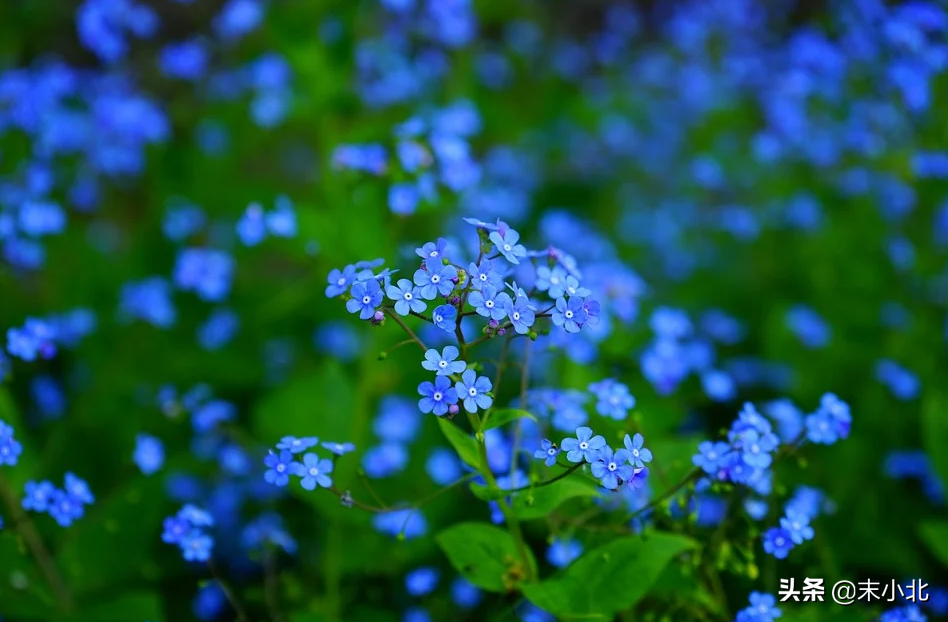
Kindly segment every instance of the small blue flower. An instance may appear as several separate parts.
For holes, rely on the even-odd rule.
[[[451,305],[440,305],[432,311],[432,321],[436,327],[449,332],[454,332],[457,325],[456,321],[458,316],[457,309]]]
[[[208,535],[196,530],[188,532],[179,543],[185,561],[205,562],[209,560],[214,543],[212,538]]]
[[[425,361],[422,362],[422,367],[427,370],[436,372],[437,376],[448,376],[454,374],[462,373],[468,367],[466,362],[457,360],[459,353],[458,348],[452,345],[449,345],[444,347],[440,354],[434,349],[427,350],[425,354]]]
[[[333,464],[331,460],[327,459],[321,459],[314,453],[308,453],[303,456],[303,464],[296,463],[294,467],[294,474],[302,478],[300,483],[303,488],[310,491],[314,490],[318,484],[320,487],[328,488],[332,486],[332,481],[328,474],[333,471]]]
[[[776,527],[768,530],[763,534],[763,547],[765,551],[778,559],[785,559],[794,545],[790,532],[785,529]]]
[[[453,386],[452,388],[450,379],[445,376],[436,376],[434,383],[427,381],[421,383],[418,387],[418,393],[423,396],[418,403],[419,409],[424,413],[433,413],[438,416],[442,416],[447,413],[450,405],[457,404],[458,400],[458,392]]]
[[[562,449],[567,452],[567,460],[574,463],[585,461],[592,464],[599,460],[599,450],[606,446],[605,438],[599,434],[593,437],[592,431],[589,427],[583,426],[576,429],[576,438],[565,438],[561,444]]]
[[[318,445],[319,441],[317,437],[305,437],[299,438],[292,436],[284,436],[276,446],[277,449],[289,451],[294,454],[302,452]]]
[[[491,406],[493,399],[488,393],[492,388],[492,383],[487,377],[481,376],[479,378],[474,370],[466,370],[462,375],[462,379],[456,383],[455,387],[457,391],[458,398],[463,400],[463,405],[466,411],[473,413],[477,412],[478,408],[485,409]]]
[[[499,321],[505,318],[507,314],[507,308],[512,302],[509,295],[505,292],[498,293],[497,289],[491,284],[483,284],[479,290],[475,290],[470,293],[468,297],[468,302],[475,307],[475,311],[480,315],[494,320]]]
[[[350,293],[352,297],[347,301],[346,306],[347,310],[351,313],[359,312],[361,320],[367,320],[373,317],[377,308],[382,302],[383,296],[379,282],[373,278],[368,280],[356,282],[351,288]]]
[[[165,458],[164,446],[160,439],[151,435],[143,434],[139,434],[136,438],[136,444],[133,455],[133,461],[143,474],[147,476],[153,474],[162,468]]]
[[[761,593],[756,591],[749,594],[750,606],[739,612],[737,618],[741,622],[772,622],[777,618],[781,617],[782,613],[776,606],[776,600],[773,595]]]
[[[541,448],[535,451],[534,458],[545,461],[546,466],[551,466],[555,464],[560,450],[556,445],[547,439],[543,439],[541,442]]]
[[[13,428],[0,422],[0,465],[7,465],[12,466],[16,464],[22,451],[22,446],[13,436]]]
[[[413,279],[415,284],[420,287],[420,295],[427,300],[434,300],[438,295],[447,296],[452,292],[455,286],[455,280],[458,276],[456,268],[452,265],[443,265],[436,261],[424,261],[424,269],[418,269],[414,274]]]
[[[486,285],[490,285],[497,289],[503,288],[503,276],[494,268],[493,263],[489,260],[484,260],[480,264],[470,263],[468,270],[468,274],[472,288],[476,290],[480,290]]]
[[[537,277],[535,285],[538,291],[547,291],[550,298],[555,299],[562,297],[565,291],[568,276],[564,269],[559,266],[555,266],[551,268],[547,266],[539,266],[537,269]]]
[[[534,324],[535,318],[535,308],[526,297],[517,296],[516,302],[510,301],[505,303],[505,312],[515,330],[518,334],[525,334],[529,332],[529,328]]]
[[[604,445],[599,451],[599,460],[592,463],[590,468],[593,476],[601,480],[601,485],[610,490],[616,489],[621,481],[629,481],[634,475],[634,468],[629,464],[630,454],[625,448],[614,452],[608,445]]]
[[[644,468],[644,464],[652,461],[652,452],[643,446],[644,442],[643,434],[637,433],[632,438],[627,434],[625,435],[624,444],[630,455],[630,463],[637,468]]]
[[[578,541],[573,539],[567,540],[555,539],[550,545],[547,551],[547,559],[555,568],[564,568],[570,564],[582,554],[583,550],[582,544]]]
[[[28,481],[25,486],[24,495],[21,504],[24,509],[36,512],[44,512],[48,510],[50,501],[56,489],[54,485],[48,481]]]
[[[356,449],[354,443],[324,442],[323,442],[321,446],[335,455],[340,456],[353,452]]]
[[[814,537],[814,530],[810,524],[810,516],[796,511],[787,511],[786,516],[780,520],[780,527],[788,532],[793,543],[798,545]]]
[[[607,379],[590,385],[588,389],[597,396],[597,411],[602,415],[617,420],[622,420],[626,418],[630,409],[635,406],[635,399],[629,391],[627,386],[613,379]]]
[[[406,589],[410,595],[417,597],[423,596],[432,592],[437,586],[440,577],[440,573],[436,568],[428,567],[423,567],[408,573],[405,578]]]
[[[563,327],[567,333],[575,333],[580,331],[581,327],[581,322],[586,320],[586,315],[583,308],[584,300],[578,297],[571,297],[568,299],[561,297],[556,300],[555,309],[552,314],[552,320],[554,325]]]
[[[48,509],[49,513],[61,527],[68,527],[75,521],[83,516],[84,511],[82,502],[72,496],[65,491],[61,490],[54,490],[49,500]]]
[[[325,291],[325,295],[330,298],[336,297],[346,292],[349,288],[357,279],[357,272],[356,267],[352,265],[348,265],[342,270],[334,269],[329,273],[328,278],[329,284]]]
[[[439,238],[436,243],[434,242],[428,242],[421,247],[415,249],[415,253],[425,261],[431,260],[438,261],[446,258],[445,253],[447,246],[447,241],[443,238]]]
[[[271,450],[264,460],[264,464],[269,468],[264,474],[264,479],[269,483],[281,487],[286,486],[289,480],[289,476],[292,471],[294,465],[299,463],[294,462],[293,455],[291,452],[284,450],[277,454]]]
[[[74,500],[80,504],[90,504],[94,502],[94,498],[90,489],[86,481],[78,477],[70,472],[66,472],[64,479],[64,491]]]
[[[699,453],[692,457],[692,461],[695,466],[702,468],[704,472],[710,475],[716,476],[726,463],[726,457],[732,448],[727,443],[721,442],[704,441],[698,447]]]
[[[527,254],[526,248],[522,245],[518,243],[520,237],[518,232],[512,229],[508,228],[502,234],[500,230],[491,232],[489,236],[490,241],[494,243],[500,253],[512,264],[519,264],[521,258],[525,258]]]
[[[420,313],[426,309],[427,305],[421,297],[419,288],[415,287],[412,282],[407,279],[398,279],[397,286],[389,285],[386,290],[386,294],[391,300],[395,301],[394,309],[399,315],[406,316],[411,312]]]

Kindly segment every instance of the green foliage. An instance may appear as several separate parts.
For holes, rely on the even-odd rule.
[[[443,417],[437,417],[439,427],[444,435],[457,452],[460,458],[468,465],[476,469],[481,469],[481,461],[476,439],[463,431],[458,425]]]
[[[528,567],[524,567],[520,552],[514,538],[506,531],[490,524],[465,522],[457,524],[437,534],[435,539],[454,568],[464,577],[474,585],[492,592],[508,592],[516,588],[528,574],[536,572],[536,561],[528,551]]]
[[[937,521],[928,521],[924,522],[919,525],[919,536],[929,548],[932,554],[948,569],[948,521],[944,520]]]
[[[526,411],[521,409],[511,408],[503,408],[501,409],[495,409],[491,410],[489,416],[482,423],[480,430],[482,432],[492,429],[501,427],[511,422],[526,418],[535,421],[536,419],[533,415]]]
[[[619,538],[585,553],[557,576],[538,583],[524,585],[524,595],[536,605],[564,619],[583,618],[609,620],[618,612],[629,608],[645,595],[662,574],[668,564],[683,552],[694,549],[698,544],[692,540],[675,534],[656,532],[643,536],[630,536]]]

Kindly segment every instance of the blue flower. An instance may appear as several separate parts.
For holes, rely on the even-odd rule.
[[[87,482],[70,472],[66,472],[64,479],[64,490],[68,496],[80,504],[90,504],[94,502],[94,498]]]
[[[449,345],[444,347],[440,354],[434,349],[427,350],[425,354],[425,361],[422,362],[422,367],[427,370],[436,372],[437,376],[448,376],[454,374],[462,373],[468,367],[466,362],[457,360],[460,351],[454,345]]]
[[[53,327],[46,321],[28,317],[22,328],[10,328],[7,332],[7,351],[13,356],[27,362],[35,361],[38,355],[48,360],[56,354],[56,333]]]
[[[564,295],[568,275],[563,268],[556,266],[551,268],[547,266],[539,266],[536,273],[537,277],[535,285],[538,291],[547,291],[550,298],[556,299]]]
[[[486,285],[490,285],[498,289],[503,288],[503,276],[494,268],[493,263],[489,260],[483,260],[480,264],[470,263],[468,270],[468,275],[470,279],[471,287],[476,290],[482,289]]]
[[[546,557],[550,564],[557,568],[564,568],[570,564],[581,555],[583,551],[583,547],[581,543],[574,539],[569,540],[555,539],[548,548]]]
[[[492,388],[492,382],[486,377],[482,376],[478,377],[475,371],[469,369],[464,372],[460,381],[457,382],[455,386],[459,399],[463,399],[463,405],[466,411],[473,413],[477,412],[478,408],[485,409],[491,406],[493,399],[488,393]]]
[[[791,533],[785,529],[775,527],[766,531],[763,536],[763,546],[765,551],[778,559],[785,559],[794,545],[792,538]]]
[[[357,279],[357,271],[356,267],[352,265],[348,265],[343,270],[335,269],[329,272],[328,279],[329,284],[325,291],[325,295],[330,298],[339,296],[346,292],[349,288]]]
[[[772,457],[769,452],[773,451],[776,447],[771,438],[772,435],[761,435],[755,430],[748,430],[742,434],[742,456],[745,463],[753,467],[763,469],[769,467],[772,462]]]
[[[505,312],[515,330],[519,334],[526,334],[534,323],[535,319],[535,309],[527,297],[518,296],[515,302],[511,301],[507,301],[505,305]]]
[[[418,403],[419,409],[424,413],[433,413],[438,416],[442,416],[447,413],[450,405],[458,404],[458,392],[453,386],[452,388],[450,379],[445,376],[438,375],[435,379],[434,383],[427,381],[421,383],[418,387],[418,393],[423,396]]]
[[[43,512],[48,511],[50,501],[56,490],[55,486],[49,481],[28,481],[25,486],[24,495],[21,504],[24,509],[36,512]]]
[[[293,465],[298,464],[294,460],[293,454],[288,451],[284,450],[277,454],[271,450],[265,458],[263,463],[269,468],[264,474],[264,479],[269,483],[281,487],[286,486],[289,480],[289,476],[293,469]]]
[[[436,483],[443,486],[447,485],[456,480],[462,475],[462,467],[458,459],[458,455],[455,451],[441,447],[433,449],[425,463],[425,469],[430,478]]]
[[[340,456],[353,452],[356,449],[354,443],[324,442],[323,442],[321,446],[335,455]]]
[[[547,439],[543,439],[541,442],[541,448],[535,451],[534,458],[546,461],[545,462],[546,466],[551,466],[555,464],[560,450],[556,445]]]
[[[468,297],[468,302],[475,307],[475,311],[481,316],[498,321],[502,320],[507,314],[507,308],[512,302],[509,296],[506,292],[502,292],[498,293],[496,288],[490,284],[483,284],[479,290],[475,290],[470,293]]]
[[[423,567],[410,572],[406,575],[405,580],[406,588],[409,594],[416,597],[427,595],[436,588],[440,577],[440,573],[436,568],[428,567]]]
[[[164,446],[160,439],[151,435],[143,434],[139,434],[136,438],[136,444],[133,456],[133,461],[144,475],[148,476],[156,472],[162,468],[165,458]]]
[[[742,610],[738,614],[737,619],[741,622],[771,622],[782,615],[781,610],[776,607],[776,600],[774,596],[754,591],[749,596],[750,606]]]
[[[458,577],[452,584],[451,589],[452,598],[457,606],[463,609],[469,609],[475,607],[480,602],[482,595],[478,588],[462,577]]]
[[[328,474],[333,471],[333,464],[331,460],[327,459],[320,459],[316,453],[308,453],[303,456],[303,464],[295,463],[294,470],[294,474],[302,478],[300,483],[303,488],[310,491],[314,490],[318,484],[320,487],[328,488],[332,486],[332,481]]]
[[[53,491],[48,504],[48,512],[56,521],[61,527],[68,527],[76,520],[82,517],[84,513],[83,503],[65,491],[57,489]]]
[[[615,452],[608,445],[604,445],[599,451],[599,460],[591,464],[591,471],[594,477],[599,478],[602,486],[610,490],[616,489],[621,481],[630,480],[634,474],[634,469],[628,462],[631,456],[627,450],[621,449]]]
[[[644,464],[652,461],[652,452],[643,446],[644,442],[643,434],[637,433],[632,438],[627,434],[625,435],[624,444],[630,455],[629,462],[637,468],[644,468]]]
[[[732,449],[727,443],[721,442],[704,441],[698,447],[699,453],[692,457],[692,461],[695,466],[702,468],[704,472],[715,477],[726,464],[726,457]]]
[[[205,562],[209,560],[214,543],[212,538],[208,535],[197,530],[192,530],[185,535],[179,543],[185,561]]]
[[[452,292],[455,286],[455,280],[458,276],[456,268],[452,265],[445,265],[435,261],[424,261],[424,269],[418,269],[413,276],[414,283],[419,286],[422,298],[433,301],[438,295],[447,296]]]
[[[289,451],[294,454],[302,452],[318,445],[319,441],[317,437],[305,437],[299,438],[292,436],[284,436],[276,446],[277,449]]]
[[[234,267],[234,260],[230,255],[220,250],[197,248],[189,248],[181,251],[178,256],[173,275],[174,281],[178,288],[184,291],[193,291],[203,300],[209,302],[221,302],[229,295]]]
[[[446,258],[445,253],[447,246],[447,241],[443,238],[438,238],[437,242],[428,242],[421,247],[415,249],[415,253],[420,257],[427,262],[427,260],[440,260]]]
[[[599,460],[599,450],[606,446],[605,438],[600,435],[592,436],[592,430],[588,427],[583,426],[576,429],[576,438],[565,438],[561,444],[562,449],[567,452],[567,460],[574,463],[585,461],[592,464]]]
[[[512,229],[508,228],[502,233],[500,230],[491,232],[489,236],[490,241],[494,243],[500,253],[512,264],[519,264],[521,258],[525,258],[527,254],[525,247],[519,244],[519,233]]]
[[[630,393],[627,386],[613,379],[607,379],[589,385],[589,390],[597,396],[597,411],[602,415],[618,420],[622,420],[626,418],[629,410],[635,406],[635,399]]]
[[[236,227],[237,234],[241,241],[245,246],[252,247],[257,245],[263,241],[266,237],[266,227],[265,216],[263,208],[259,203],[254,202],[248,206],[241,217],[238,221]]]
[[[377,308],[382,302],[383,296],[379,282],[373,278],[368,280],[356,282],[351,288],[350,293],[352,297],[347,301],[346,306],[347,310],[351,313],[359,313],[360,319],[367,320],[373,317]]]
[[[552,320],[555,326],[562,326],[569,333],[577,333],[581,328],[581,322],[586,320],[586,314],[584,310],[584,300],[578,297],[570,297],[568,300],[560,296],[556,301],[555,309],[552,314]]]
[[[811,518],[807,515],[796,511],[787,511],[786,516],[780,520],[780,524],[781,528],[788,532],[793,543],[798,545],[814,537],[814,531],[812,527],[809,523]]]
[[[420,295],[420,290],[414,286],[412,282],[407,279],[400,279],[397,283],[397,287],[393,285],[389,285],[386,290],[387,296],[392,300],[396,301],[394,308],[399,315],[406,316],[412,311],[416,313],[421,313],[428,307]]]
[[[12,466],[16,464],[22,451],[22,446],[13,436],[13,428],[0,421],[0,465],[7,465]]]
[[[436,327],[449,332],[454,332],[457,326],[456,321],[458,315],[457,310],[454,306],[446,304],[447,305],[441,305],[435,308],[432,313],[432,321]]]

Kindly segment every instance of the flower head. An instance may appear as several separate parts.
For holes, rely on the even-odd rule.
[[[464,408],[468,412],[473,413],[477,412],[478,408],[483,409],[489,408],[494,399],[488,394],[492,388],[492,383],[487,377],[481,376],[477,376],[475,371],[468,369],[462,375],[461,380],[456,383],[455,387],[457,391],[458,398],[462,400]]]
[[[596,463],[599,459],[599,450],[606,446],[605,438],[600,435],[593,436],[592,430],[588,427],[583,426],[576,429],[576,438],[565,438],[561,444],[562,449],[567,452],[567,460],[576,463],[584,460],[589,463]]]

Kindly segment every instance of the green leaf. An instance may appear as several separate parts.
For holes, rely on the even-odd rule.
[[[937,393],[926,399],[923,409],[922,418],[922,438],[933,465],[935,473],[944,484],[948,485],[948,452],[944,452],[944,442],[948,437],[948,401],[941,394]]]
[[[523,418],[527,418],[535,421],[536,419],[532,414],[525,410],[512,408],[492,410],[486,420],[482,424],[480,431],[484,432],[488,430],[500,427],[506,424]]]
[[[948,568],[948,521],[944,520],[938,520],[936,521],[926,521],[919,525],[919,534],[921,538],[930,548],[933,555]]]
[[[150,565],[154,547],[160,544],[160,539],[164,491],[161,479],[140,477],[130,484],[88,509],[87,514],[69,529],[69,538],[64,544],[57,557],[68,585],[77,595],[89,591],[107,590],[120,583],[125,583],[136,578],[146,579],[158,571]],[[103,564],[103,554],[110,551],[117,553],[108,557],[108,562]]]
[[[481,469],[480,456],[476,440],[450,421],[442,417],[438,417],[438,423],[443,433],[463,461],[473,468],[477,469]]]
[[[518,518],[528,520],[546,517],[558,507],[569,499],[585,497],[586,498],[599,496],[598,486],[578,473],[574,473],[549,485],[523,491],[513,496],[513,510]]]
[[[645,595],[675,556],[697,545],[694,541],[686,537],[665,533],[652,533],[645,537],[637,536],[622,537],[586,553],[554,578],[539,583],[523,585],[523,594],[537,606],[559,617],[600,616],[605,619],[611,619],[618,612],[629,608]]]
[[[478,523],[468,522],[455,525],[439,533],[435,539],[455,569],[471,583],[487,591],[504,592],[514,589],[526,574],[526,570],[522,566],[515,541],[507,531],[486,523]],[[535,571],[536,561],[527,550],[528,560],[531,566],[531,570]]]

